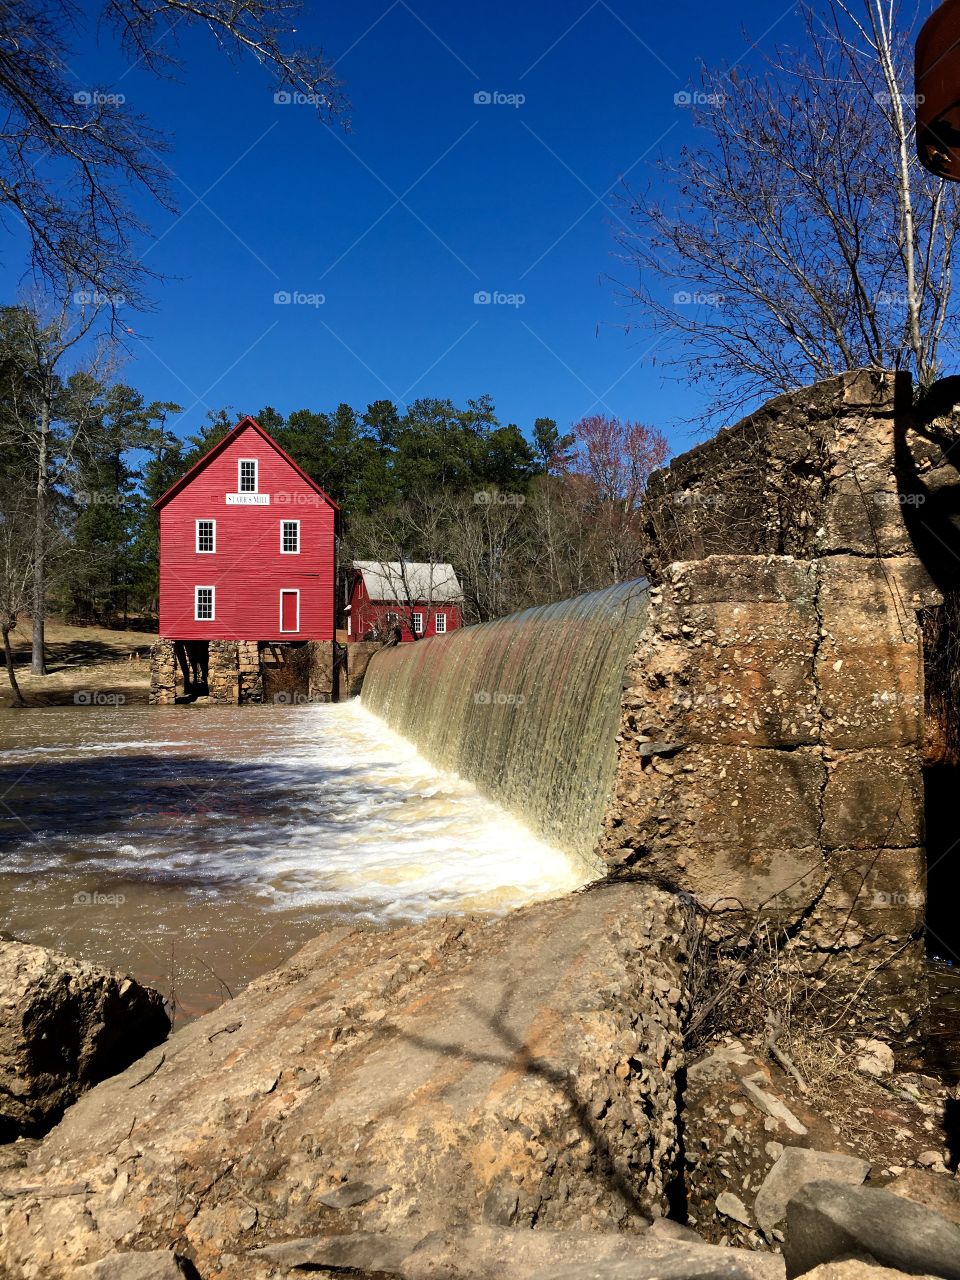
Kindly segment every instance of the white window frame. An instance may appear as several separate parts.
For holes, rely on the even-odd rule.
[[[412,631],[418,635],[422,635],[424,631],[424,615],[422,611],[412,611]]]
[[[437,612],[434,616],[435,634],[447,634],[447,618],[444,612]]]
[[[281,588],[279,599],[279,627],[281,634],[297,634],[300,630],[300,589]],[[283,625],[283,596],[286,594],[294,594],[296,597],[296,626],[293,630],[285,629]]]
[[[298,520],[292,520],[284,519],[279,522],[280,528],[280,553],[290,555],[300,555],[301,539],[301,522]],[[296,529],[296,546],[295,550],[284,549],[284,528],[289,525],[293,525]]]
[[[239,458],[237,466],[237,493],[259,493],[259,461],[255,458]],[[253,483],[253,489],[244,489],[242,483],[242,470],[244,464],[251,464],[254,470]]]
[[[204,518],[195,520],[195,549],[197,554],[216,554],[216,519]],[[211,548],[207,549],[201,549],[200,544],[200,528],[201,524],[209,524],[212,528],[212,538],[213,544]]]
[[[200,622],[213,622],[216,618],[216,587],[213,585],[205,585],[201,586],[195,586],[194,593],[194,603],[195,607],[194,616],[194,620]],[[211,593],[210,598],[210,607],[211,611],[209,617],[201,617],[199,613],[199,591],[208,591]]]

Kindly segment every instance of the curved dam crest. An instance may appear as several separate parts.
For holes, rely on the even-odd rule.
[[[473,782],[545,839],[600,875],[604,868],[597,849],[616,774],[624,671],[647,619],[647,582],[640,579],[459,630],[444,637],[379,651],[371,661],[362,689],[362,703],[415,745],[428,760]]]

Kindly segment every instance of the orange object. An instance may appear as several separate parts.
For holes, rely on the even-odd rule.
[[[915,53],[915,85],[916,141],[918,156],[925,168],[944,179],[960,182],[960,0],[945,0],[924,24],[917,39]]]

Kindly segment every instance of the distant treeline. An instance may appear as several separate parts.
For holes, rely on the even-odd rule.
[[[0,612],[8,621],[37,603],[81,621],[113,622],[156,612],[159,530],[152,502],[249,413],[344,510],[343,559],[438,559],[454,563],[466,587],[468,620],[478,620],[636,575],[642,557],[636,511],[647,477],[666,457],[665,440],[651,428],[610,417],[586,417],[563,431],[548,417],[535,419],[526,433],[515,423],[500,424],[491,397],[483,395],[461,407],[448,400],[421,398],[402,411],[389,400],[377,400],[361,411],[343,403],[328,413],[303,408],[285,417],[271,407],[213,411],[198,434],[182,439],[175,430],[182,408],[172,401],[146,403],[138,391],[115,378],[105,352],[71,365],[77,322],[67,313],[45,321],[24,307],[0,309]]]

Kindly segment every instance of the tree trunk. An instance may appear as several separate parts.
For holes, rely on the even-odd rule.
[[[46,675],[44,632],[46,585],[45,562],[49,476],[49,409],[45,403],[41,411],[39,427],[37,483],[34,535],[32,632],[32,657],[31,670],[33,674]]]
[[[23,707],[27,705],[22,695],[16,676],[14,665],[12,648],[10,642],[9,633],[15,621],[4,621],[0,627],[2,633],[5,661],[7,673],[13,695],[13,705],[17,707]]]

